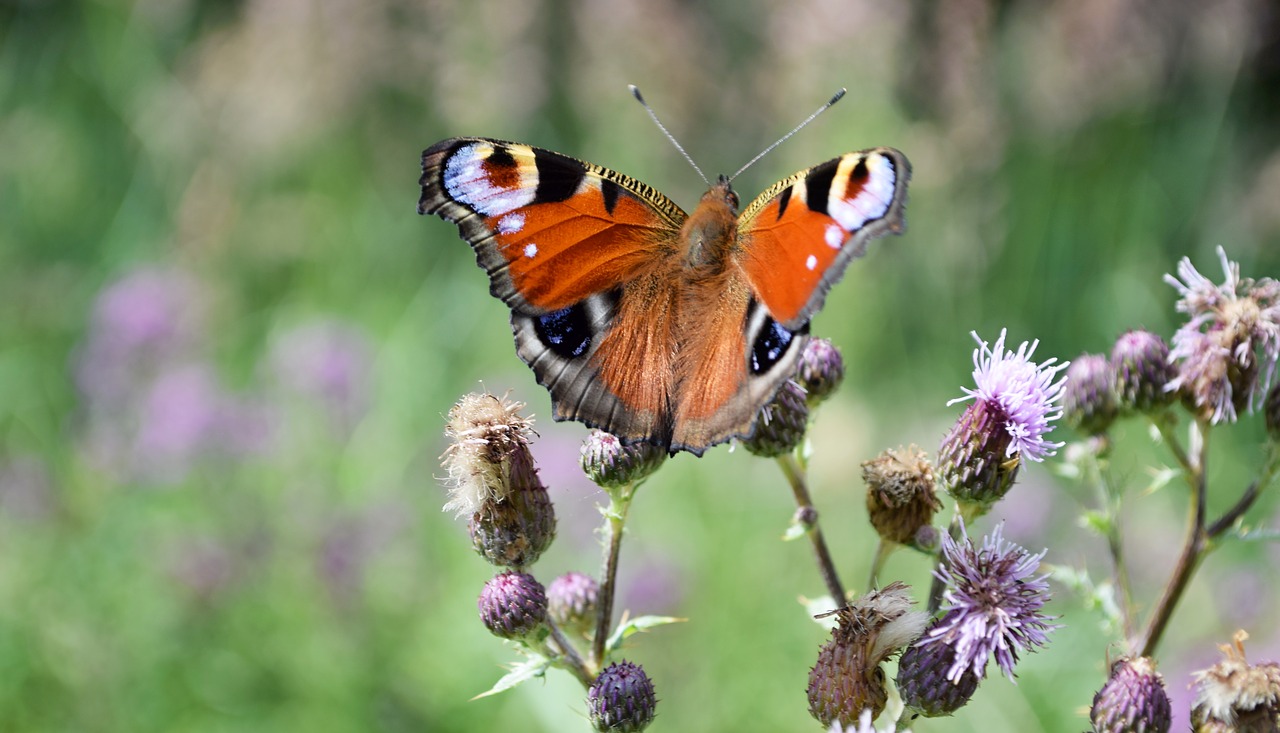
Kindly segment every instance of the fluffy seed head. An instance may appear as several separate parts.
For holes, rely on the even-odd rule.
[[[1270,662],[1250,666],[1246,659],[1243,643],[1249,636],[1243,631],[1237,631],[1232,644],[1220,646],[1225,658],[1210,668],[1195,673],[1196,691],[1192,712],[1192,726],[1195,731],[1258,731],[1276,731],[1280,725],[1280,665]]]
[[[445,434],[452,442],[443,455],[443,465],[447,472],[450,497],[444,508],[460,516],[476,514],[488,501],[505,501],[511,486],[512,457],[518,452],[528,452],[532,426],[531,420],[520,416],[519,411],[525,405],[488,394],[470,393],[462,397],[449,413]],[[532,468],[532,457],[518,465]]]

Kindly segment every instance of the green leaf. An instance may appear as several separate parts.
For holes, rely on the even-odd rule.
[[[1167,485],[1175,478],[1181,474],[1181,470],[1170,467],[1162,467],[1158,469],[1148,469],[1152,476],[1151,482],[1143,491],[1144,495],[1152,494],[1162,489]]]
[[[790,524],[782,537],[782,541],[793,541],[805,537],[808,532],[808,527],[797,521],[793,518]]]
[[[1098,535],[1106,537],[1112,526],[1112,519],[1107,513],[1097,510],[1084,511],[1080,518],[1080,525],[1083,527],[1092,531]]]
[[[517,686],[531,679],[543,677],[550,666],[550,660],[540,655],[533,655],[527,660],[516,665],[491,688],[487,691],[472,698],[474,700],[494,695]]]
[[[625,639],[637,633],[662,625],[685,622],[687,619],[677,617],[661,616],[641,616],[623,621],[606,642],[607,651],[613,651],[619,648]]]

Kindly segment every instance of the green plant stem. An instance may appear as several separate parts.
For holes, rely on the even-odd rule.
[[[827,588],[837,606],[843,606],[848,600],[818,522],[818,514],[812,503],[803,470],[792,453],[776,457],[778,462],[792,489],[799,510],[809,518],[806,522],[806,534],[811,542],[820,573]]]
[[[1132,588],[1124,557],[1121,526],[1121,497],[1103,464],[1104,457],[1109,450],[1109,440],[1100,436],[1091,452],[1089,464],[1100,507],[1106,514],[1106,537],[1113,564],[1113,582],[1119,594],[1122,631],[1126,639],[1133,638],[1135,631],[1133,624],[1133,601]]]
[[[595,679],[574,646],[564,635],[562,631],[549,617],[547,621],[551,637],[559,653],[555,656],[560,657],[562,661],[561,666],[568,669],[587,689]]]
[[[873,590],[877,587],[878,577],[887,559],[897,547],[897,544],[881,538],[879,542],[875,556],[873,558],[870,571],[867,591],[869,592]]]
[[[598,599],[599,603],[591,657],[592,671],[597,673],[603,669],[605,661],[605,645],[609,635],[612,619],[614,598],[616,590],[616,576],[625,521],[636,487],[633,483],[609,491],[610,504],[606,512],[608,539]]]
[[[1140,644],[1131,644],[1129,648],[1136,649],[1139,656],[1153,656],[1174,611],[1202,558],[1207,543],[1206,528],[1206,478],[1205,465],[1208,449],[1207,439],[1209,424],[1203,420],[1198,420],[1191,425],[1192,437],[1192,450],[1190,456],[1182,454],[1178,461],[1184,465],[1191,490],[1189,518],[1185,542],[1169,581],[1150,618]],[[1174,440],[1170,445],[1178,446]],[[1160,428],[1163,435],[1166,429]]]

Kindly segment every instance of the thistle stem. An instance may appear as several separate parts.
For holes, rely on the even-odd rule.
[[[605,646],[610,632],[616,588],[616,577],[624,526],[636,485],[630,484],[609,491],[610,504],[606,512],[608,537],[608,542],[601,578],[595,633],[593,638],[591,660],[593,670],[597,672],[603,669],[605,660]]]
[[[886,560],[897,546],[896,543],[881,538],[879,542],[875,556],[873,557],[867,589],[869,593],[877,587],[878,576]]]
[[[806,518],[806,534],[811,542],[820,573],[828,590],[837,606],[843,606],[848,600],[818,522],[818,514],[812,503],[803,469],[792,454],[785,454],[777,458],[778,463],[791,486],[799,510]]]
[[[1209,424],[1201,419],[1191,425],[1191,456],[1182,455],[1179,460],[1184,466],[1191,489],[1191,501],[1186,539],[1169,581],[1149,620],[1147,628],[1140,644],[1133,644],[1130,648],[1136,648],[1138,656],[1154,656],[1155,651],[1179,601],[1202,558],[1208,539],[1205,529],[1206,523],[1206,480],[1205,463],[1208,451],[1207,438]]]
[[[550,630],[551,639],[553,640],[565,667],[582,683],[584,687],[589,688],[594,679],[575,647],[564,635],[561,629],[549,617],[546,622]]]

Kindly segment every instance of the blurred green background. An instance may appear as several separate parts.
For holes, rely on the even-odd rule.
[[[814,427],[813,491],[847,585],[862,586],[875,542],[865,518],[858,464],[883,448],[916,441],[931,452],[959,410],[945,406],[970,381],[971,332],[1040,342],[1040,358],[1104,350],[1129,326],[1173,334],[1175,291],[1160,279],[1184,255],[1218,281],[1217,244],[1253,276],[1280,276],[1280,10],[1265,0],[839,1],[755,2],[294,0],[3,1],[0,22],[0,729],[8,731],[586,731],[581,689],[565,674],[473,703],[515,656],[477,622],[474,598],[492,570],[470,551],[463,525],[439,510],[443,415],[460,394],[483,385],[549,415],[549,400],[514,354],[506,314],[451,225],[414,215],[420,150],[447,135],[488,135],[549,147],[632,174],[692,208],[702,184],[625,92],[635,82],[708,174],[735,169],[844,85],[847,99],[736,181],[745,201],[779,177],[852,149],[892,144],[914,162],[906,236],[876,242],[833,292],[813,329],[844,349],[849,379]],[[766,461],[722,447],[700,460],[681,455],[645,486],[633,510],[621,570],[623,608],[690,618],[637,639],[628,656],[646,666],[662,699],[654,731],[808,731],[805,678],[825,635],[796,601],[823,592],[805,545],[779,541],[793,508],[780,474]],[[1017,686],[996,676],[956,719],[918,724],[916,730],[1079,730],[1110,651],[1099,617],[1061,588],[1052,609],[1064,619],[1049,648],[1024,660]],[[1273,547],[1233,545],[1211,557],[1176,617],[1160,660],[1180,714],[1186,715],[1188,670],[1206,666],[1237,626],[1249,629],[1254,659],[1279,658]],[[996,515],[1012,540],[1107,576],[1100,541],[1075,527],[1084,492],[1054,477],[1051,464],[1032,466]],[[536,453],[560,515],[559,540],[535,569],[545,583],[564,570],[596,571],[597,495],[575,467],[583,427],[540,421]],[[1182,538],[1182,487],[1140,497],[1150,463],[1165,460],[1136,424],[1119,434],[1118,472],[1134,486],[1128,523],[1135,581],[1150,606]],[[1248,418],[1215,438],[1212,507],[1229,506],[1258,462],[1263,432]],[[889,562],[889,575],[924,588],[929,567],[903,553]],[[1266,496],[1251,516],[1265,524],[1277,503]]]

